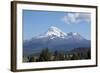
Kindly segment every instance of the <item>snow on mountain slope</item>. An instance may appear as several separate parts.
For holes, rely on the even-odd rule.
[[[71,39],[82,40],[87,40],[78,33],[76,32],[72,33],[74,32],[71,32],[67,33],[67,39]]]
[[[56,27],[52,26],[48,29],[48,31],[38,36],[38,38],[49,37],[51,37],[51,39],[58,37],[61,38],[63,38],[68,35]]]
[[[79,33],[73,32],[66,33],[59,29],[59,28],[52,26],[48,29],[48,31],[44,33],[39,35],[40,36],[35,37],[38,39],[39,38],[47,38],[48,37],[50,39],[59,38],[68,39],[73,39],[82,40],[86,39],[82,37]]]
[[[48,30],[48,31],[42,34],[37,36],[38,37],[33,37],[33,38],[27,41],[24,41],[23,43],[24,53],[27,52],[25,53],[30,52],[28,53],[32,52],[36,52],[37,51],[38,52],[42,50],[44,48],[48,48],[52,50],[59,50],[63,48],[64,50],[73,49],[71,48],[86,47],[90,47],[90,41],[81,36],[79,33],[73,32],[75,33],[72,32],[66,33],[62,31],[58,28],[53,26],[51,26]]]

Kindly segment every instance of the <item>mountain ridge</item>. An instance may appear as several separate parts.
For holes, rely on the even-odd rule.
[[[30,53],[34,52],[38,52],[42,50],[44,48],[51,48],[49,49],[53,51],[58,50],[62,50],[60,49],[66,50],[70,50],[74,48],[85,47],[90,47],[90,41],[81,36],[79,33],[73,32],[75,33],[72,32],[66,33],[59,29],[59,28],[52,26],[48,29],[48,31],[44,33],[39,35],[39,36],[33,38],[27,41],[24,41],[23,43],[24,53],[29,52]]]

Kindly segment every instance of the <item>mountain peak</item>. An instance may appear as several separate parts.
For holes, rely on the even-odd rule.
[[[53,38],[58,37],[62,38],[66,36],[67,34],[62,31],[58,28],[54,26],[52,26],[48,28],[48,31],[38,37],[49,37]]]
[[[54,26],[52,26],[47,30],[55,32],[56,31],[60,31],[60,32],[62,31],[58,28]]]
[[[82,37],[79,33],[75,32],[71,32],[67,33],[64,32],[58,28],[54,26],[52,26],[48,28],[47,32],[44,33],[39,35],[37,38],[45,38],[46,37],[50,39],[58,38],[71,39],[82,40],[86,38]]]
[[[58,28],[54,26],[51,26],[46,33],[47,36],[51,36],[62,37],[66,36],[66,33],[65,33]]]

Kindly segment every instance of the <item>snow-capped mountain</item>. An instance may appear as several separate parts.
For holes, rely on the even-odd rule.
[[[52,26],[48,29],[48,31],[43,34],[39,35],[38,38],[49,37],[52,39],[57,37],[62,38],[63,38],[68,35],[56,27]]]
[[[53,51],[54,50],[62,50],[60,49],[64,50],[68,50],[81,47],[90,47],[90,42],[91,41],[87,40],[78,33],[74,32],[75,33],[72,32],[66,33],[59,29],[59,28],[52,26],[48,29],[48,31],[44,33],[43,33],[36,37],[33,37],[33,38],[29,40],[24,42],[23,44],[24,52],[24,53],[28,52],[26,53],[30,52],[28,53],[32,52],[30,53],[34,52],[38,52],[42,50],[44,48],[48,48]]]
[[[70,32],[68,33],[67,34],[67,39],[71,39],[69,40],[74,39],[78,41],[79,40],[87,40],[79,34],[80,33],[74,32],[75,33]]]
[[[81,40],[85,40],[85,38],[83,38],[80,34],[76,32],[72,32],[66,33],[59,29],[59,28],[52,26],[48,29],[48,31],[44,33],[43,33],[36,37],[34,37],[38,39],[42,38],[46,38],[53,39],[57,38],[68,39],[74,39]],[[33,37],[33,39],[34,39],[34,38]]]

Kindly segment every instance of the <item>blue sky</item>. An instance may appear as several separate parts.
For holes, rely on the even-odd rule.
[[[91,39],[90,38],[91,33],[90,35],[91,24],[90,21],[91,23],[90,17],[91,19],[90,14],[90,13],[74,12],[64,12],[48,11],[37,11],[27,10],[23,10],[23,38],[24,40],[28,40],[35,36],[37,36],[42,33],[48,30],[49,27],[54,26],[60,29],[66,33],[71,32],[77,32],[81,35],[87,39]]]

